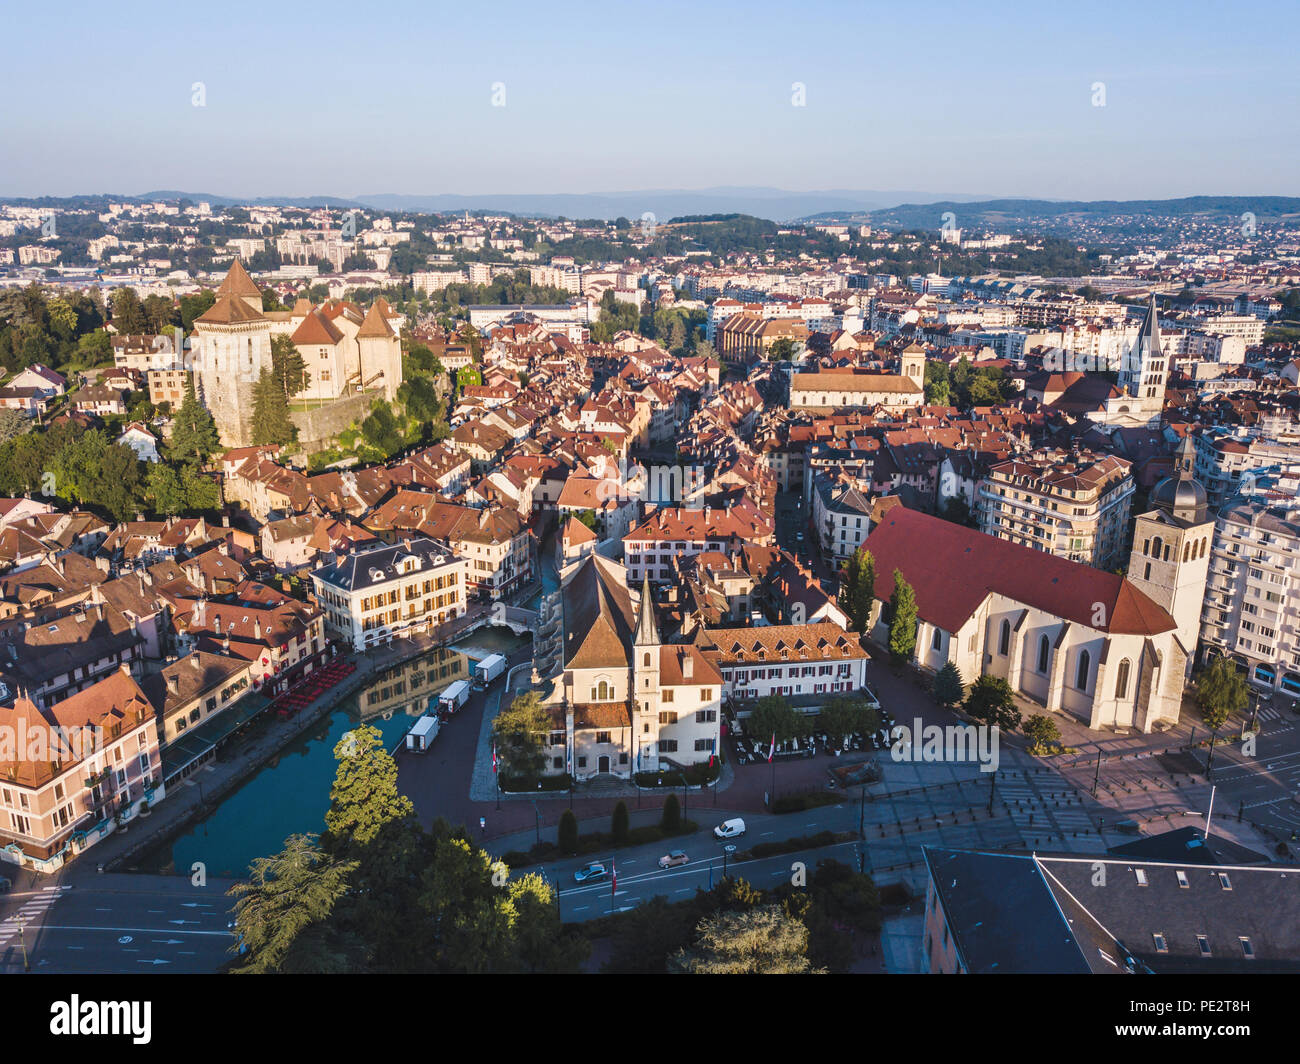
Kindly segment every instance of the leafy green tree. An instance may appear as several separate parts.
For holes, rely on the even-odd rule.
[[[382,733],[374,726],[361,726],[345,734],[335,746],[334,753],[338,766],[330,795],[331,805],[325,816],[326,832],[323,842],[326,848],[343,856],[349,856],[374,842],[389,823],[414,817],[412,801],[397,788],[397,765],[385,748]]]
[[[630,822],[629,813],[625,802],[619,800],[613,811],[611,823],[611,832],[614,842],[618,845],[625,845],[629,836]]]
[[[507,708],[500,711],[493,725],[493,733],[504,775],[531,783],[541,775],[546,763],[543,741],[550,729],[551,723],[549,714],[536,691],[530,691],[515,698]]]
[[[806,715],[795,710],[784,696],[772,694],[758,699],[746,723],[747,730],[765,744],[774,734],[777,745],[811,733],[811,722]]]
[[[188,508],[188,499],[180,473],[169,464],[161,462],[151,464],[147,476],[147,493],[153,504],[153,509],[156,513],[168,516],[182,514]]]
[[[234,971],[266,974],[291,968],[294,954],[305,952],[302,939],[314,929],[319,933],[347,890],[348,877],[357,864],[338,861],[319,848],[316,836],[299,834],[287,838],[283,851],[271,857],[253,860],[248,880],[233,885],[228,893],[237,899],[234,909],[237,942],[230,950],[238,955],[241,945],[245,950]]]
[[[1059,746],[1061,737],[1059,728],[1055,720],[1044,714],[1032,714],[1024,722],[1024,734],[1031,744],[1029,749],[1031,754],[1042,755],[1050,752]]]
[[[1020,727],[1022,716],[1016,704],[1011,686],[1005,678],[989,675],[981,675],[969,686],[964,709],[971,717],[991,726],[996,726],[1005,731],[1011,731]]]
[[[680,804],[675,794],[671,793],[665,798],[660,825],[666,833],[675,834],[681,830],[681,815]]]
[[[788,361],[792,359],[796,349],[796,344],[791,338],[783,337],[774,341],[768,349],[767,358],[772,361]]]
[[[575,929],[565,929],[557,909],[555,890],[538,873],[530,873],[508,882],[506,903],[513,915],[512,928],[513,962],[509,969],[529,973],[577,973],[590,952],[588,941]]]
[[[1236,713],[1243,711],[1249,703],[1249,690],[1244,676],[1226,656],[1217,656],[1197,679],[1197,699],[1205,724],[1215,733]]]
[[[363,436],[369,444],[382,452],[385,457],[391,457],[404,447],[405,441],[402,429],[389,404],[381,399],[376,399],[372,405],[370,413],[362,423],[361,430]]]
[[[287,401],[308,388],[311,382],[311,374],[307,371],[304,359],[289,336],[282,334],[273,335],[271,342],[272,373],[282,390]]]
[[[289,446],[297,441],[297,429],[290,418],[288,404],[281,384],[269,369],[264,368],[254,389],[254,408],[251,429],[253,442],[258,445],[272,445]]]
[[[880,727],[878,714],[861,699],[841,696],[832,699],[822,708],[818,718],[818,727],[834,744],[840,741],[846,736],[854,734],[874,734]]]
[[[915,651],[917,634],[918,616],[914,590],[904,577],[900,570],[894,569],[894,588],[891,598],[891,616],[889,628],[889,649],[896,662],[911,661]]]
[[[571,810],[566,809],[562,814],[557,829],[557,844],[561,852],[568,854],[576,853],[578,848],[578,825],[576,817]]]
[[[722,912],[700,922],[697,928],[698,942],[689,950],[682,950],[671,959],[670,971],[691,974],[808,974],[814,972],[808,957],[808,930],[803,924],[791,919],[778,906],[766,906],[745,912]]]
[[[933,682],[932,692],[936,700],[941,706],[948,707],[958,705],[963,701],[965,689],[959,668],[951,661],[947,661],[937,673]]]
[[[124,287],[116,291],[112,298],[112,321],[119,335],[137,335],[147,332],[148,322],[144,308],[134,288]]]
[[[197,468],[204,465],[220,446],[219,435],[212,414],[198,401],[192,378],[187,380],[185,396],[173,422],[172,434],[169,446],[171,452],[187,464]]]
[[[873,556],[865,546],[860,546],[849,559],[842,580],[839,599],[840,605],[850,619],[852,630],[859,633],[867,632],[874,605],[875,565]]]

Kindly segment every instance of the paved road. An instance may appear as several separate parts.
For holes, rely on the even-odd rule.
[[[225,895],[232,881],[209,879],[204,887],[194,886],[188,877],[96,873],[63,875],[56,883],[45,876],[4,896],[0,919],[0,972],[21,972],[25,965],[33,972],[55,973],[214,972],[229,959],[232,899]]]

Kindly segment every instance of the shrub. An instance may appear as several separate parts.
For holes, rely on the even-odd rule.
[[[623,801],[619,801],[613,810],[611,828],[611,833],[616,845],[624,845],[627,841],[629,829],[629,815],[627,807]]]
[[[827,805],[840,804],[844,799],[842,795],[826,792],[813,792],[808,794],[796,795],[788,795],[777,798],[772,804],[772,813],[782,813],[799,812]]]
[[[557,837],[558,848],[563,852],[571,854],[578,852],[578,826],[576,817],[571,810],[565,810],[559,822]]]
[[[675,834],[680,830],[681,822],[680,805],[675,794],[669,794],[664,802],[661,826],[666,833]]]

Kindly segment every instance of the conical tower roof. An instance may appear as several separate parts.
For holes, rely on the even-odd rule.
[[[380,305],[382,298],[371,305],[357,333],[358,339],[365,338],[377,338],[386,339],[391,338],[394,334],[388,322]]]
[[[225,278],[218,290],[218,295],[230,295],[241,298],[255,297],[260,301],[261,291],[254,282],[242,264],[241,259],[235,258],[232,263]]]
[[[655,618],[653,601],[648,573],[644,578],[638,610],[637,624],[634,639],[634,645],[658,645],[660,641]]]

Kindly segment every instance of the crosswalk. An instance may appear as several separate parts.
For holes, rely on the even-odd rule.
[[[1020,779],[1011,779],[998,784],[998,795],[1007,808],[1012,821],[1028,845],[1061,847],[1074,838],[1095,835],[1097,826],[1087,812],[1080,798],[1071,791],[1061,788],[1041,794],[1034,783]]]
[[[1258,722],[1267,725],[1265,732],[1272,732],[1286,730],[1292,730],[1295,726],[1295,716],[1290,714],[1285,714],[1280,710],[1273,707],[1262,707],[1258,712]]]
[[[18,938],[21,928],[39,922],[64,894],[73,888],[65,885],[38,888],[25,895],[19,908],[0,921],[0,946],[7,945]]]

